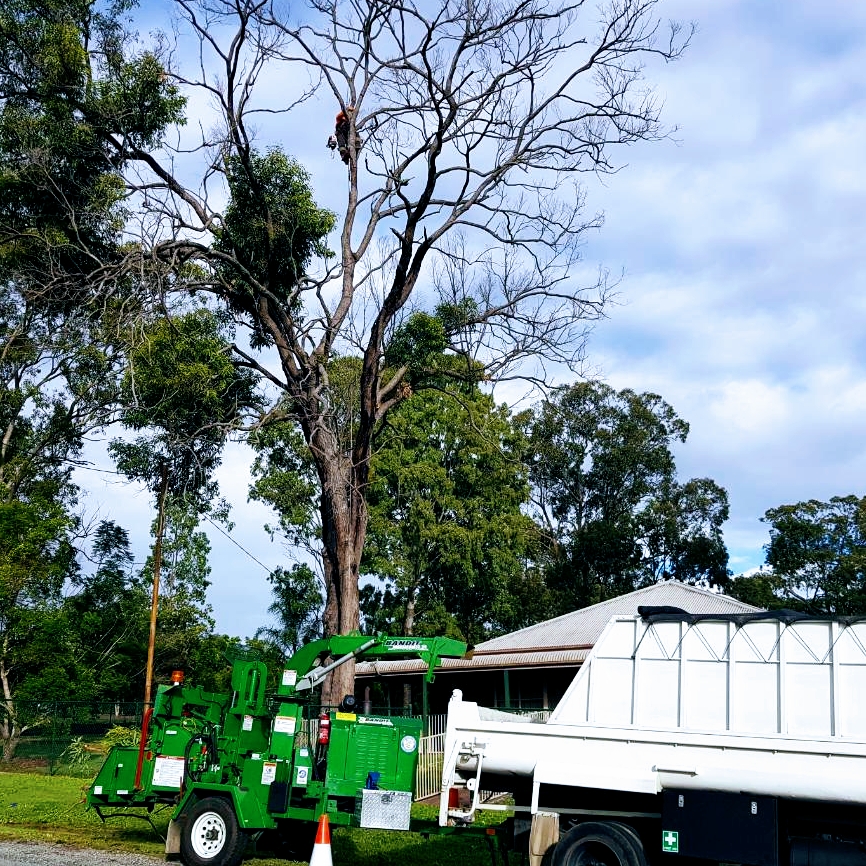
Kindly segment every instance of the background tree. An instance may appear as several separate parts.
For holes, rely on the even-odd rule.
[[[738,579],[734,582],[734,593],[739,597],[755,592],[762,587],[771,589],[771,597],[763,597],[773,606],[783,606],[815,614],[849,615],[866,613],[866,498],[850,495],[842,497],[834,497],[826,502],[811,500],[769,509],[762,519],[770,525],[770,541],[766,548],[766,562],[772,572]]]
[[[527,611],[515,611],[515,590],[523,579],[526,560],[536,538],[534,523],[520,511],[528,496],[526,473],[522,460],[522,436],[512,423],[509,411],[473,385],[465,385],[457,396],[431,389],[416,393],[393,410],[376,440],[368,496],[370,519],[363,569],[388,581],[392,592],[367,590],[365,618],[372,622],[372,608],[399,602],[399,612],[389,630],[406,635],[445,631],[477,643],[491,630],[508,628]]]
[[[75,695],[77,674],[67,653],[67,635],[61,611],[63,585],[75,572],[75,552],[72,540],[75,523],[55,485],[46,483],[41,489],[31,490],[27,498],[0,502],[0,690],[0,739],[3,761],[12,760],[21,735],[29,728],[45,722],[46,701],[58,697],[58,687],[63,684],[64,696]]]
[[[289,570],[278,569],[269,575],[273,599],[267,610],[273,624],[260,628],[256,633],[256,638],[273,648],[281,661],[292,655],[304,644],[321,636],[321,615],[323,602],[319,580],[307,564],[298,563]]]
[[[124,189],[119,172],[127,160],[108,140],[110,133],[121,133],[125,141],[156,148],[166,125],[180,120],[183,102],[151,53],[125,59],[121,6],[100,7],[92,2],[9,0],[0,11],[0,349],[4,389],[0,411],[3,428],[0,485],[5,496],[14,497],[19,484],[76,458],[84,435],[103,426],[112,417],[126,325],[139,306],[130,297],[130,280],[115,284],[110,298],[91,277],[93,271],[119,261]]]
[[[664,577],[723,584],[727,577],[727,554],[721,538],[721,525],[727,517],[727,497],[725,491],[709,479],[694,479],[684,484],[677,482],[673,445],[685,441],[689,427],[659,395],[614,390],[599,382],[582,382],[561,389],[527,418],[530,440],[532,497],[536,515],[548,538],[547,582],[557,601],[557,610],[564,612],[608,599]]]
[[[198,682],[199,655],[203,645],[212,633],[215,625],[207,598],[208,578],[211,571],[209,564],[210,543],[205,533],[197,529],[200,516],[196,506],[172,498],[166,510],[158,613],[158,627],[154,660],[155,679],[167,680],[173,670],[179,669],[189,673]],[[153,575],[153,552],[140,573],[141,584],[149,588]]]
[[[785,597],[783,579],[768,569],[762,568],[755,573],[738,575],[733,577],[726,588],[726,593],[746,603],[761,609],[768,610],[793,607],[792,602]]]
[[[152,599],[144,694],[146,703],[150,701],[156,646],[157,616],[163,554],[163,538],[167,516],[171,515],[179,532],[185,536],[188,556],[197,557],[194,548],[208,547],[205,535],[191,532],[202,513],[219,511],[213,505],[218,489],[212,474],[219,463],[228,432],[238,424],[243,412],[257,403],[250,375],[232,365],[218,319],[207,309],[199,309],[182,315],[155,321],[131,350],[121,388],[125,399],[122,422],[133,430],[149,429],[149,435],[139,437],[133,442],[115,439],[109,447],[120,471],[129,478],[145,482],[154,493],[157,503],[152,561]],[[170,619],[171,603],[162,602],[163,620]],[[174,652],[175,657],[188,658],[188,650]],[[184,591],[192,591],[194,584],[189,583]]]
[[[11,0],[0,8],[0,371],[3,386],[0,390],[0,509],[3,513],[2,664],[5,753],[10,758],[22,726],[15,699],[73,697],[89,665],[68,633],[71,612],[62,605],[62,583],[75,577],[73,541],[81,526],[71,512],[77,491],[70,481],[71,466],[79,459],[84,437],[111,421],[116,404],[125,325],[137,313],[130,297],[130,280],[113,283],[110,299],[90,277],[94,270],[119,262],[124,190],[119,172],[126,160],[105,138],[112,132],[140,146],[157,147],[165,124],[181,120],[182,101],[152,54],[123,57],[122,7],[87,2]]]
[[[126,5],[80,0],[8,0],[0,11],[0,222],[0,266],[14,274],[16,286],[30,304],[56,315],[59,324],[65,315],[89,306],[91,313],[105,302],[88,276],[96,269],[118,260],[118,234],[122,226],[124,186],[119,173],[127,159],[114,145],[112,135],[138,147],[158,147],[166,125],[181,121],[184,101],[152,53],[124,56],[131,39],[123,27]]]
[[[722,526],[729,514],[727,492],[710,478],[694,478],[682,484],[669,480],[662,483],[638,515],[636,523],[641,537],[642,559],[639,583],[645,584],[671,578],[690,583],[702,582],[724,587],[728,581],[728,553],[723,539]]]
[[[135,575],[127,531],[112,521],[102,520],[93,532],[86,558],[94,567],[91,572],[82,567],[67,587],[63,608],[71,639],[69,651],[81,669],[88,672],[93,680],[89,697],[118,700],[139,700],[143,683],[146,650],[149,598],[145,587]]]
[[[218,493],[212,475],[220,460],[222,449],[230,430],[237,427],[244,412],[255,406],[257,401],[251,376],[233,365],[229,356],[230,349],[216,316],[205,308],[172,317],[159,319],[149,326],[131,349],[122,384],[124,407],[121,420],[132,431],[148,430],[148,434],[133,442],[117,439],[109,446],[119,468],[128,477],[146,482],[154,491],[158,492],[163,468],[167,469],[168,487],[173,499],[207,511]]]

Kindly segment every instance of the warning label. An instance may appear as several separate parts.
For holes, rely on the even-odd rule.
[[[277,762],[264,762],[262,768],[261,785],[269,785],[274,782],[276,774]]]
[[[282,733],[290,735],[294,735],[296,728],[296,718],[293,716],[277,716],[274,721],[274,725],[273,729],[274,733]]]
[[[174,789],[180,789],[183,779],[185,762],[183,757],[156,756],[152,783],[154,787],[162,787]]]

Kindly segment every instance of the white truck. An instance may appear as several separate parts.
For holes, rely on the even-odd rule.
[[[866,866],[866,618],[815,618],[788,611],[735,615],[690,614],[675,608],[639,608],[639,615],[613,617],[548,722],[529,722],[464,700],[456,690],[449,703],[439,820],[441,825],[471,824],[484,805],[482,790],[512,793],[516,839],[529,845],[530,866],[646,866],[647,862],[678,866],[686,860],[777,866]]]

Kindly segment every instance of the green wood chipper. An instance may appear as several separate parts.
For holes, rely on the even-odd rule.
[[[218,695],[184,683],[178,672],[169,684],[159,686],[152,710],[145,711],[140,746],[113,748],[90,788],[86,800],[103,818],[127,808],[151,811],[162,805],[173,809],[166,844],[167,855],[179,855],[186,866],[233,866],[240,862],[249,839],[271,831],[291,851],[308,858],[317,821],[325,813],[333,825],[408,829],[422,721],[418,718],[369,715],[357,711],[353,696],[315,718],[309,718],[310,692],[334,668],[354,658],[418,657],[425,662],[428,682],[442,657],[463,656],[467,645],[448,638],[366,636],[354,634],[329,638],[308,643],[283,665],[274,694],[265,690],[269,674],[263,662],[242,652],[233,660],[231,692]]]

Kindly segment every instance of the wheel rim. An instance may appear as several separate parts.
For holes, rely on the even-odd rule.
[[[214,812],[206,812],[197,818],[192,825],[190,836],[191,846],[195,854],[202,859],[210,859],[220,853],[226,843],[227,835],[226,823],[221,816]]]

